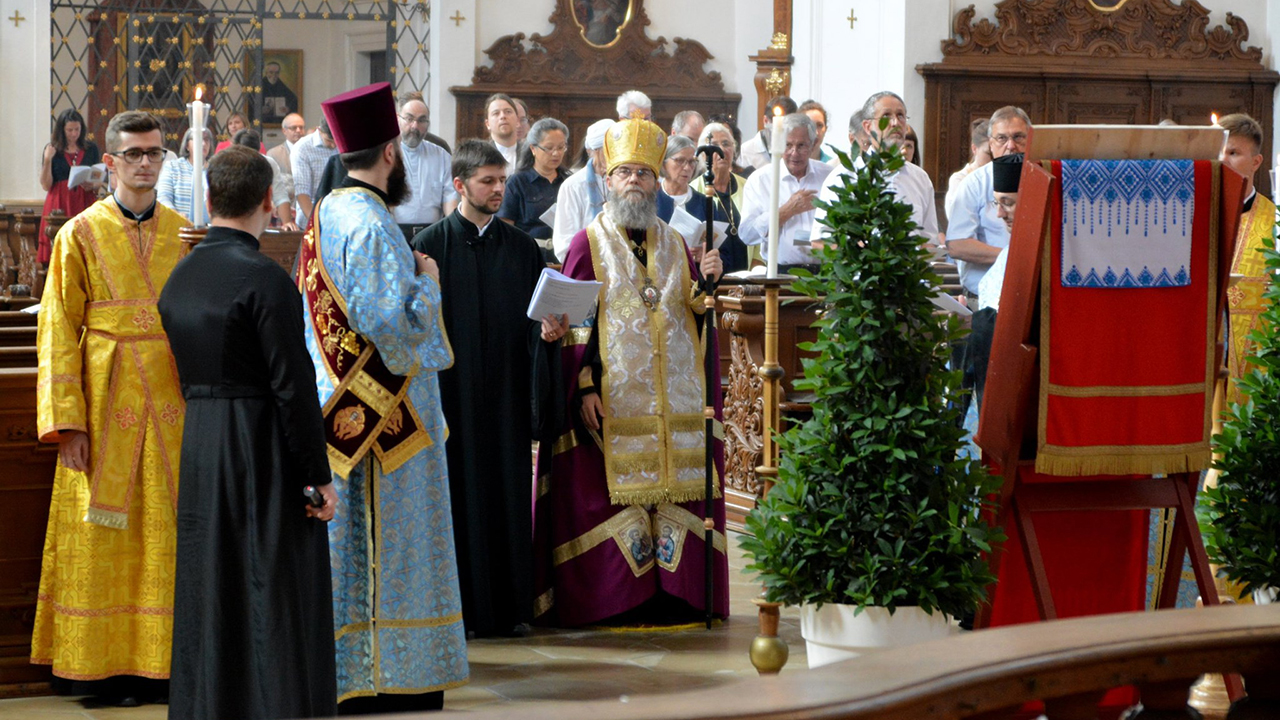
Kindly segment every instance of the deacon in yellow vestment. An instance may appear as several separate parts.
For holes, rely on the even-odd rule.
[[[176,530],[175,509],[184,406],[177,373],[155,303],[179,256],[178,230],[186,220],[158,202],[138,217],[111,197],[98,202],[66,224],[56,238],[39,315],[38,429],[41,442],[59,442],[65,433],[84,431],[89,437],[88,473],[76,471],[59,462],[54,481],[32,644],[32,663],[52,665],[54,675],[80,681],[124,675],[167,679],[170,667]]]
[[[1276,205],[1262,194],[1254,193],[1249,209],[1241,217],[1239,234],[1230,273],[1241,276],[1227,291],[1230,324],[1226,362],[1230,377],[1226,390],[1226,403],[1244,403],[1247,399],[1236,386],[1235,381],[1252,371],[1256,365],[1246,360],[1253,350],[1253,344],[1248,335],[1257,327],[1259,316],[1263,309],[1263,294],[1267,285],[1265,258],[1260,251],[1264,248],[1275,248],[1274,230],[1276,218]]]

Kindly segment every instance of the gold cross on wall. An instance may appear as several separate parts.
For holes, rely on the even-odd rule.
[[[850,23],[850,29],[854,29],[854,25],[858,19],[854,13],[855,12],[851,9],[850,15],[847,19]]]
[[[14,24],[15,28],[19,27],[19,23],[26,20],[26,18],[21,16],[16,9],[13,16],[9,18]]]
[[[467,18],[461,15],[460,11],[455,11],[455,15],[447,19],[453,20],[455,23],[455,27],[461,26],[459,24]]]

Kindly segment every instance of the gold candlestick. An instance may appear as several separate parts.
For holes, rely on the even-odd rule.
[[[780,287],[795,280],[795,276],[784,275],[774,278],[752,278],[753,282],[765,286],[764,361],[757,373],[763,380],[763,396],[764,432],[762,452],[762,464],[755,469],[763,485],[763,494],[767,494],[777,480],[777,447],[774,437],[780,426],[780,410],[781,382],[786,373],[778,362],[778,324]]]

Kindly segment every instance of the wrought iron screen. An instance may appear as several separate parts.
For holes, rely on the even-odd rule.
[[[386,24],[388,71],[395,90],[425,90],[430,77],[429,46],[430,0],[207,0],[51,0],[51,117],[70,107],[85,114],[88,139],[101,139],[111,115],[129,109],[147,110],[161,118],[166,143],[174,150],[186,126],[185,109],[197,85],[204,86],[204,100],[212,104],[213,115],[224,120],[237,111],[251,118],[261,118],[262,90],[260,78],[245,77],[250,68],[263,68],[263,22],[269,19],[307,19],[382,22]]]

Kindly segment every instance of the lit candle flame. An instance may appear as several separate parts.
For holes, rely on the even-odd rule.
[[[203,85],[198,85],[195,90],[195,99],[198,103],[201,100],[203,91]]]
[[[774,110],[774,114],[775,118],[783,116],[783,108],[780,106],[775,106]]]
[[[1216,112],[1211,112],[1211,124],[1215,126],[1218,125],[1219,117]]]

